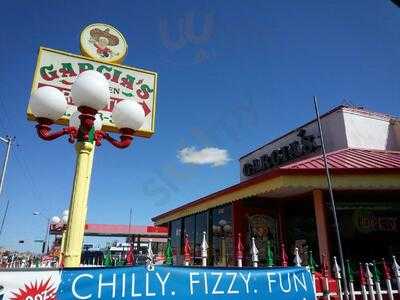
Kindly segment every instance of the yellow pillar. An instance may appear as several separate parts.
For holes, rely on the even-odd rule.
[[[61,242],[60,249],[59,261],[58,264],[60,265],[62,264],[64,251],[65,245],[65,238],[66,232],[64,228],[63,227],[62,232]]]
[[[71,201],[69,211],[69,218],[67,226],[67,230],[65,236],[65,248],[63,255],[64,267],[79,267],[80,263],[86,220],[88,196],[93,158],[94,146],[91,142],[78,142],[76,145],[76,150],[77,154],[75,174],[74,183],[71,197]]]
[[[93,144],[93,148],[90,153],[89,161],[89,165],[87,169],[88,177],[85,197],[88,198],[90,186],[92,170],[94,155],[95,150],[95,146]],[[61,265],[62,264],[65,251],[65,249],[66,229],[64,228],[62,233],[61,250],[60,256],[59,259],[59,265]]]

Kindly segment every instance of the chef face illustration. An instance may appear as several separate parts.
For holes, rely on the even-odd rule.
[[[119,44],[119,38],[111,33],[109,28],[107,28],[103,30],[99,28],[95,28],[91,30],[90,31],[90,37],[89,42],[95,46],[97,55],[103,58],[110,58],[114,56],[119,55],[118,54],[113,48]]]
[[[111,25],[100,23],[97,23],[86,26],[81,32],[80,39],[81,53],[85,56],[93,58],[100,61],[121,64],[127,53],[128,46],[124,37],[116,28]]]

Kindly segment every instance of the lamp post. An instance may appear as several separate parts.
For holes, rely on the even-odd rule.
[[[69,210],[64,210],[61,216],[62,217],[57,216],[53,216],[51,220],[51,226],[56,230],[60,230],[61,232],[61,240],[60,249],[59,260],[58,262],[60,266],[62,263],[62,256],[64,251],[65,241],[65,234],[68,221],[69,214]]]
[[[219,236],[221,239],[221,264],[226,267],[227,263],[226,250],[226,245],[225,238],[232,230],[232,226],[228,224],[226,220],[222,219],[218,222],[218,224],[217,225],[213,225],[212,227],[214,235]]]
[[[38,88],[31,96],[29,106],[38,123],[36,127],[38,136],[46,141],[50,141],[65,135],[69,135],[69,142],[76,143],[76,151],[77,155],[74,181],[72,191],[65,241],[65,249],[62,262],[65,267],[79,267],[87,212],[87,202],[91,171],[94,145],[100,146],[103,139],[108,141],[117,148],[126,148],[131,144],[134,134],[143,124],[145,115],[142,107],[137,102],[130,100],[123,100],[116,104],[112,113],[113,122],[119,129],[121,135],[119,140],[114,139],[111,135],[101,130],[101,122],[96,117],[97,111],[107,106],[110,98],[109,83],[103,75],[90,69],[80,74],[71,87],[71,97],[78,111],[75,116],[71,116],[69,126],[53,132],[50,126],[66,112],[67,104],[64,94],[54,87],[46,86]]]

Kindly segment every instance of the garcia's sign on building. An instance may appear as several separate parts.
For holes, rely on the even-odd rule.
[[[104,268],[83,268],[49,271],[8,271],[0,272],[0,283],[3,288],[0,298],[4,300],[12,299],[35,300],[55,299],[59,300],[68,299],[132,299],[175,300],[188,299],[215,300],[240,300],[265,299],[288,300],[315,300],[315,295],[312,280],[311,273],[304,268],[293,267],[260,269],[248,268],[201,268],[156,266],[154,270],[150,271],[144,266],[136,267]]]
[[[320,145],[317,145],[314,135],[306,135],[306,131],[304,129],[300,129],[297,133],[297,137],[299,137],[299,140],[294,141],[285,146],[278,149],[273,150],[270,154],[264,154],[257,158],[255,158],[248,162],[243,165],[242,171],[245,176],[251,176],[262,171],[264,171],[280,165],[286,162],[293,160],[297,158],[311,153],[319,149]]]
[[[76,107],[73,102],[70,96],[71,85],[79,74],[87,70],[95,70],[103,74],[109,82],[111,99],[107,107],[99,111],[103,124],[103,130],[114,132],[118,132],[118,128],[113,124],[111,113],[116,103],[122,100],[129,100],[136,101],[143,106],[145,114],[145,121],[142,127],[135,134],[140,136],[149,137],[154,133],[157,83],[157,74],[151,71],[103,62],[94,59],[47,48],[40,47],[39,53],[32,86],[32,92],[38,88],[44,86],[50,86],[55,87],[62,91],[65,95],[68,103],[68,108],[66,113],[56,124],[66,125],[70,115],[76,111]],[[28,119],[34,120],[34,117],[28,108]]]

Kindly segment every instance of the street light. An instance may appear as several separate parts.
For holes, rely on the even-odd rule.
[[[110,99],[109,84],[105,77],[97,71],[89,70],[80,74],[71,87],[71,97],[79,113],[72,118],[68,127],[65,127],[58,131],[53,132],[50,126],[65,114],[67,108],[67,104],[64,94],[54,87],[46,86],[37,89],[31,96],[29,106],[38,123],[36,126],[38,137],[48,141],[56,139],[67,134],[71,143],[77,141],[76,146],[77,156],[74,182],[69,212],[70,212],[65,241],[65,253],[63,253],[63,264],[67,267],[79,267],[87,210],[87,203],[94,144],[99,147],[103,138],[118,148],[126,148],[131,144],[134,134],[143,124],[145,116],[143,108],[136,101],[128,100],[123,100],[116,104],[112,113],[113,122],[119,128],[120,136],[119,140],[114,139],[111,135],[101,130],[101,123],[96,118],[97,111],[107,106]]]
[[[62,214],[61,220],[62,224],[66,225],[68,222],[69,212],[68,210],[64,210]]]
[[[226,267],[227,261],[225,237],[229,235],[230,234],[232,230],[232,226],[228,224],[227,220],[221,219],[217,224],[212,226],[213,234],[216,236],[221,238],[221,264]]]
[[[52,230],[62,231],[61,232],[61,240],[59,257],[59,261],[58,262],[60,266],[62,263],[62,256],[64,251],[65,243],[65,233],[68,221],[69,214],[69,210],[64,210],[61,216],[53,216],[51,220],[51,226]]]

